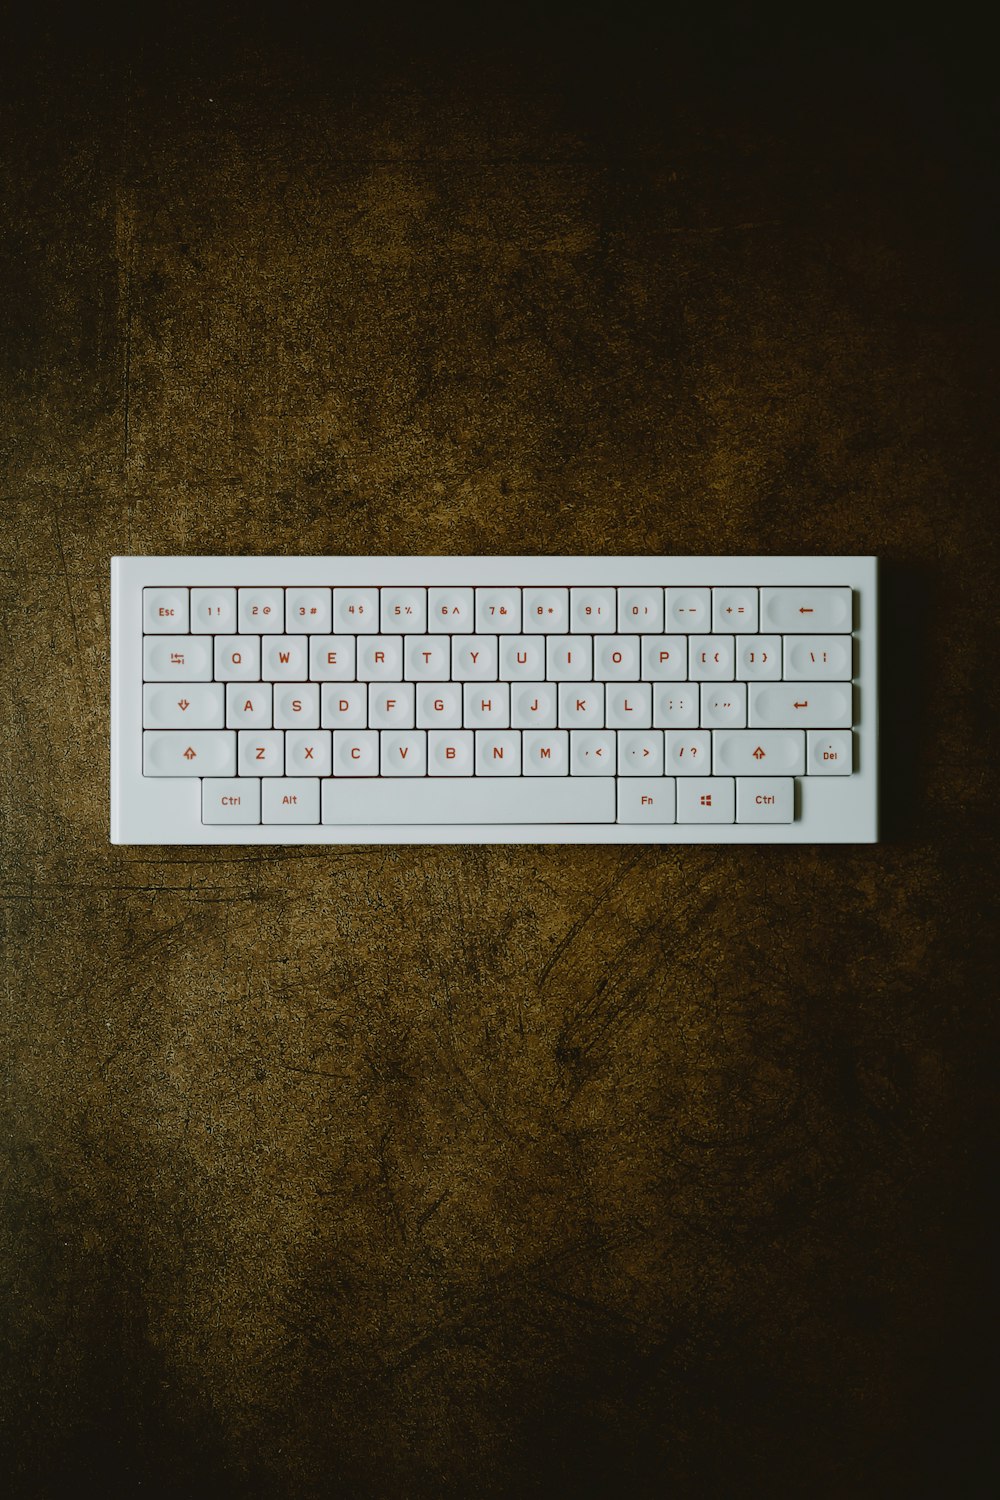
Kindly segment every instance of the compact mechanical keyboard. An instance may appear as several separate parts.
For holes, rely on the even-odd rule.
[[[877,572],[874,558],[466,557],[137,557],[112,560],[112,842],[130,844],[489,842],[683,843],[868,842],[877,839]]]

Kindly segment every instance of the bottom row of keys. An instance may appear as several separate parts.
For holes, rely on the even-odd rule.
[[[459,782],[362,780],[239,777],[202,780],[202,820],[205,825],[413,825],[604,823],[647,824],[788,824],[794,820],[795,786],[793,777],[668,777],[586,780],[575,778],[520,778],[499,783],[473,779]]]

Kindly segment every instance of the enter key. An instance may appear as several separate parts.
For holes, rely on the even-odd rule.
[[[817,682],[771,683],[750,683],[749,724],[755,728],[851,728],[853,721],[853,692],[850,683],[821,683]]]

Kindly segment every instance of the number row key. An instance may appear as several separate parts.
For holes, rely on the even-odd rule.
[[[258,633],[353,634],[401,633],[610,634],[620,630],[641,634],[719,632],[747,635],[763,630],[850,632],[852,617],[852,590],[831,588],[681,587],[435,587],[389,586],[275,587],[151,587],[143,590],[143,630],[150,635]]]

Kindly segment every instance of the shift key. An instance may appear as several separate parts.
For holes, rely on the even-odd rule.
[[[749,725],[753,728],[801,728],[806,729],[829,728],[851,728],[853,721],[853,691],[850,683],[823,683],[811,682],[777,683],[760,682],[750,684],[749,711]]]

